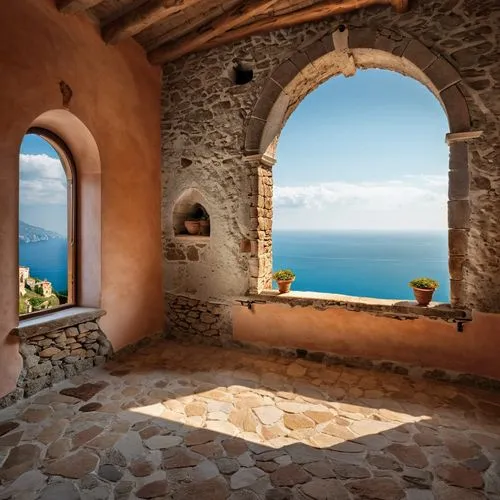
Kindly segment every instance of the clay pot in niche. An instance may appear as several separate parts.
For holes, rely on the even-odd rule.
[[[200,221],[186,220],[184,223],[186,229],[189,235],[198,235],[200,232]]]
[[[201,220],[199,221],[200,229],[200,234],[204,236],[209,236],[210,234],[210,220],[206,219],[208,220]]]

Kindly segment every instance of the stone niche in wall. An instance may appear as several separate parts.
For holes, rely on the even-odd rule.
[[[206,207],[206,203],[198,190],[193,188],[185,191],[178,199],[174,206],[172,216],[172,220],[174,235],[181,238],[210,238],[210,216]]]

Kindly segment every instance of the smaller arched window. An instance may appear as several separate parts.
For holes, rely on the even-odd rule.
[[[20,152],[19,195],[19,314],[23,316],[30,314],[38,314],[57,308],[67,307],[75,304],[76,276],[76,256],[75,171],[72,156],[65,143],[57,136],[45,129],[31,128],[23,139]]]

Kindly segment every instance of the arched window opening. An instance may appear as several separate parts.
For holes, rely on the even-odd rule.
[[[340,76],[329,79],[306,97],[293,112],[280,135],[277,148],[277,162],[273,169],[273,271],[290,268],[297,275],[292,289],[388,299],[414,299],[408,281],[425,275],[441,283],[434,295],[434,301],[449,302],[447,201],[449,151],[444,139],[449,130],[446,115],[436,97],[420,82],[392,71],[371,69],[357,72],[351,79]]]
[[[75,172],[71,153],[63,141],[48,130],[37,128],[31,128],[23,139],[20,152],[19,215],[19,315],[23,316],[41,313],[75,304],[75,261],[76,255]]]

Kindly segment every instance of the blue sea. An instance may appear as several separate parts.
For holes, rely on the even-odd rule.
[[[407,284],[413,277],[428,276],[438,280],[442,284],[433,297],[435,301],[449,302],[447,231],[414,232],[350,231],[308,232],[273,230],[273,269],[290,268],[297,274],[293,290],[336,293],[348,295],[395,299],[413,299],[413,294]],[[65,239],[54,239],[46,241],[19,245],[19,265],[30,266],[30,275],[51,281],[57,291],[67,290],[67,243]]]
[[[441,285],[434,294],[434,301],[449,302],[449,284],[447,231],[412,232],[386,231],[348,231],[302,232],[273,230],[273,270],[290,267],[296,274],[296,279],[292,286],[294,290],[324,292],[358,296],[393,299],[413,299],[413,293],[407,282],[416,277],[427,276],[438,280]]]
[[[19,265],[30,267],[30,275],[40,279],[46,279],[51,282],[54,289],[60,292],[68,290],[67,271],[67,250],[68,252],[67,239],[51,239],[44,241],[32,243],[19,243]]]

